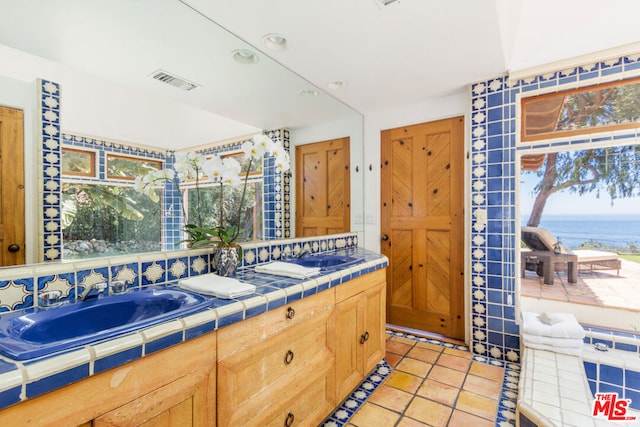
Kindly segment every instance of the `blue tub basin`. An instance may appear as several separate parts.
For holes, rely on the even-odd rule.
[[[15,360],[25,360],[120,335],[144,327],[150,326],[204,309],[210,304],[210,300],[200,295],[186,291],[161,287],[129,292],[76,303],[67,303],[53,308],[41,309],[28,309],[17,312],[11,312],[0,316],[0,354]]]
[[[318,267],[322,269],[335,268],[343,268],[361,261],[361,259],[349,256],[335,255],[310,255],[288,261],[305,267]]]

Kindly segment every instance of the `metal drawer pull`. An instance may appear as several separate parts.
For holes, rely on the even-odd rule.
[[[294,353],[290,350],[288,350],[285,356],[285,362],[287,365],[291,363],[293,363],[292,362],[294,358]]]
[[[295,417],[293,413],[289,412],[287,415],[287,416],[284,423],[285,427],[291,427],[293,424]]]
[[[291,307],[288,307],[287,310],[286,318],[289,319],[293,319],[295,316],[295,309]]]
[[[365,333],[361,335],[360,340],[360,344],[364,344],[369,338],[369,334],[368,331],[365,331]]]

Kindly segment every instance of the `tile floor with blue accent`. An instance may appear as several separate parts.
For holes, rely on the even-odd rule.
[[[447,426],[502,427],[515,426],[517,397],[520,365],[474,355],[463,345],[387,330],[387,355],[355,390],[323,423],[322,427],[374,427]]]

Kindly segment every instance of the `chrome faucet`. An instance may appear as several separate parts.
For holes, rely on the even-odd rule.
[[[301,259],[302,258],[305,256],[309,255],[311,253],[310,250],[306,249],[302,249],[296,256],[295,254],[295,258]]]
[[[52,291],[44,292],[38,295],[38,305],[43,308],[53,307],[61,304],[60,300],[62,296],[62,292],[57,290]]]
[[[128,291],[128,285],[129,285],[128,281],[124,280],[116,280],[109,283],[109,293],[115,295],[124,293]]]
[[[99,282],[101,283],[96,283],[92,285],[85,286],[82,292],[77,296],[79,300],[85,301],[92,298],[96,298],[104,294],[105,292],[108,293],[108,289],[109,285],[105,282]]]

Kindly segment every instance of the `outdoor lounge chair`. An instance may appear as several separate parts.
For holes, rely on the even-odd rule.
[[[561,246],[561,253],[572,254],[577,256],[578,270],[587,270],[591,271],[600,270],[617,270],[618,276],[621,268],[621,261],[617,254],[612,252],[593,250],[569,250]],[[535,227],[522,227],[521,232],[521,239],[532,251],[546,251],[553,252],[558,242],[549,231],[543,228]]]

